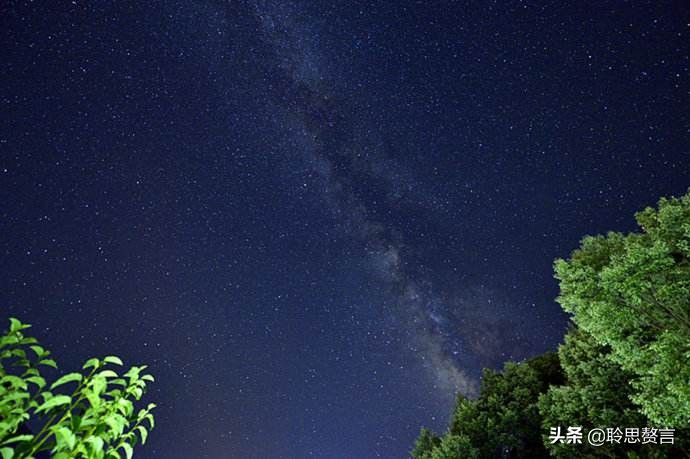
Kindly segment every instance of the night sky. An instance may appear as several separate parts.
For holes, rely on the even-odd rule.
[[[584,234],[634,230],[633,213],[667,195],[681,195],[690,185],[689,11],[687,2],[384,2],[174,1],[76,2],[3,2],[1,7],[0,166],[0,320],[13,315],[34,325],[33,332],[54,354],[64,372],[76,369],[87,357],[117,354],[128,364],[148,363],[157,380],[145,400],[158,402],[157,427],[137,458],[405,458],[421,425],[444,431],[457,393],[476,394],[482,367],[500,368],[505,360],[519,360],[556,348],[568,324],[557,302],[552,260],[569,255]]]

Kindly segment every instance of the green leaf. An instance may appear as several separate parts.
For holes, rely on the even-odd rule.
[[[71,403],[71,398],[66,395],[57,395],[51,398],[50,398],[36,409],[36,414],[42,411],[46,411],[53,408],[67,404]]]
[[[99,367],[101,363],[98,359],[94,358],[90,358],[92,359],[87,360],[83,366],[82,368],[85,369],[92,368],[90,367],[97,368]]]
[[[118,385],[124,387],[128,386],[125,380],[121,378],[116,378],[118,379],[113,379],[109,381],[109,385]]]
[[[27,324],[23,324],[22,322],[17,319],[13,317],[12,317],[8,320],[10,320],[10,333],[14,333],[19,331],[30,327],[31,326]]]
[[[28,359],[24,358],[20,358],[22,359],[17,360],[15,364],[13,366],[28,368],[32,367],[31,366],[31,362]]]
[[[150,413],[145,416],[145,419],[149,421],[150,425],[150,429],[152,429],[155,427],[154,416]]]
[[[40,376],[40,373],[38,369],[34,368],[27,368],[24,372],[23,376],[25,377],[28,376]]]
[[[107,382],[106,378],[99,376],[97,376],[92,379],[91,383],[93,390],[95,394],[99,395],[105,390],[107,386]]]
[[[6,375],[0,379],[0,384],[9,383],[13,388],[18,389],[27,389],[27,383],[21,378],[14,375]]]
[[[49,354],[44,348],[38,345],[31,345],[30,347],[31,349],[36,355],[39,359]]]
[[[52,359],[43,359],[38,362],[39,365],[43,365],[52,367],[53,368],[57,369],[57,365],[55,361]]]
[[[72,372],[68,374],[61,377],[50,386],[51,390],[62,385],[72,382],[78,382],[82,380],[83,376],[79,373]]]
[[[32,376],[25,378],[25,381],[35,384],[38,388],[39,390],[45,387],[46,383],[45,379],[39,376]]]
[[[122,416],[118,414],[111,414],[104,419],[104,422],[111,428],[114,437],[119,437],[122,433],[125,427],[128,423],[127,419]]]
[[[104,441],[100,437],[94,436],[89,436],[84,442],[90,445],[91,456],[98,457],[102,451],[104,446]]]
[[[3,459],[13,459],[14,455],[14,451],[13,449],[8,447],[3,447],[5,448],[0,448],[0,454],[2,458]]]
[[[56,446],[57,450],[65,450],[69,451],[73,450],[76,444],[76,436],[69,428],[62,426],[54,430],[56,442]]]
[[[111,370],[104,370],[100,372],[99,371],[98,375],[107,378],[117,378],[118,374]]]
[[[141,438],[142,445],[146,443],[148,433],[147,429],[143,426],[139,425],[141,426],[137,426],[137,430],[139,431]]]
[[[87,399],[92,408],[96,408],[100,407],[101,403],[101,400],[98,394],[92,390],[88,389],[84,390],[83,394]]]
[[[139,379],[139,375],[141,371],[141,368],[134,366],[129,369],[124,375],[130,379],[130,382],[134,380],[138,380]]]
[[[10,392],[10,394],[2,397],[0,400],[2,405],[7,404],[5,403],[12,402],[18,400],[30,398],[30,394],[27,392],[14,391],[16,392]]]
[[[117,408],[120,413],[127,417],[129,417],[132,415],[134,407],[133,408],[133,403],[131,401],[124,398],[120,398],[117,402]]]
[[[11,351],[10,350],[10,354],[15,357],[18,357],[25,360],[26,358],[26,352],[22,349],[15,349]]]
[[[10,438],[2,442],[3,446],[4,445],[12,443],[23,442],[31,441],[34,437],[34,435],[26,434],[24,435],[20,435],[13,437]]]
[[[106,363],[114,364],[117,365],[122,366],[123,364],[122,360],[119,357],[115,356],[107,356],[102,360]]]
[[[143,391],[142,389],[138,387],[133,387],[135,388],[131,388],[128,392],[134,395],[134,396],[136,400],[140,400],[143,395]]]
[[[133,456],[133,448],[127,443],[123,443],[122,445],[122,449],[124,450],[127,459],[131,459]]]
[[[118,389],[114,389],[107,391],[105,394],[112,398],[113,399],[119,399],[123,394],[122,390]]]

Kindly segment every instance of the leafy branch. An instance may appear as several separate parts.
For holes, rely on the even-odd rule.
[[[57,368],[56,362],[50,358],[50,352],[41,347],[35,338],[25,336],[25,330],[31,326],[11,317],[10,328],[0,338],[0,458],[5,459],[29,459],[44,451],[50,451],[53,458],[62,459],[78,458],[99,459],[131,458],[137,442],[145,443],[149,432],[154,426],[153,410],[156,404],[149,403],[146,408],[135,411],[135,404],[141,400],[147,389],[147,383],[155,381],[153,376],[144,372],[147,366],[133,366],[120,375],[116,370],[124,364],[117,356],[108,356],[101,359],[92,358],[86,361],[81,372],[74,372],[63,375],[49,385],[41,373],[41,367]],[[30,433],[28,422],[41,426],[36,434]],[[64,391],[67,386],[74,386],[72,391]]]

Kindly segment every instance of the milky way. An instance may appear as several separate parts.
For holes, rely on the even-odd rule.
[[[452,396],[458,391],[470,395],[476,394],[476,381],[466,374],[453,358],[451,352],[459,353],[458,342],[452,342],[441,330],[456,327],[456,333],[463,335],[458,323],[448,323],[444,315],[445,305],[434,306],[443,302],[436,294],[430,282],[415,272],[406,258],[407,247],[399,229],[371,215],[368,202],[360,196],[358,187],[374,183],[379,189],[372,199],[380,201],[384,213],[395,212],[394,205],[404,198],[403,193],[416,193],[415,184],[402,181],[393,161],[388,158],[387,152],[356,131],[337,99],[329,89],[329,79],[320,72],[318,64],[318,50],[308,48],[307,31],[301,29],[286,6],[277,14],[270,9],[276,5],[261,4],[256,7],[256,13],[262,23],[265,40],[275,49],[276,71],[282,73],[285,79],[274,101],[296,118],[296,128],[305,137],[304,152],[314,164],[314,170],[323,178],[325,191],[324,198],[345,223],[347,232],[365,244],[369,261],[382,288],[394,295],[396,307],[389,313],[400,315],[400,321],[407,330],[408,349],[419,353],[429,370],[433,372],[442,394]]]

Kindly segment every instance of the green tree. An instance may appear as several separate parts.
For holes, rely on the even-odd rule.
[[[543,444],[541,434],[541,416],[538,409],[539,395],[543,393],[553,384],[562,384],[564,380],[555,353],[549,353],[521,363],[507,363],[501,373],[485,369],[479,397],[475,400],[470,400],[460,394],[453,416],[449,431],[438,441],[427,431],[423,430],[417,444],[424,447],[412,452],[416,459],[492,458],[500,457],[537,459],[549,456]]]
[[[638,444],[620,443],[606,443],[597,447],[591,446],[585,441],[581,444],[550,443],[546,435],[552,427],[582,426],[584,432],[588,432],[591,428],[644,427],[648,425],[647,419],[637,408],[630,399],[633,389],[629,382],[633,375],[623,369],[610,358],[610,347],[598,344],[590,335],[573,328],[566,336],[564,344],[559,347],[559,360],[566,376],[566,384],[562,386],[553,386],[539,398],[539,410],[542,416],[542,431],[544,435],[544,444],[554,457],[572,458],[605,457],[615,458],[625,457],[661,458],[679,450],[660,445],[642,446]]]
[[[690,356],[690,192],[681,198],[660,199],[658,209],[648,208],[635,216],[643,232],[625,235],[618,233],[584,238],[579,249],[573,252],[569,260],[557,260],[555,264],[556,277],[560,282],[560,294],[558,300],[566,311],[572,313],[574,322],[598,343],[610,347],[610,358],[632,375],[633,400],[653,424],[667,427],[686,428],[690,426],[690,367],[687,363]]]
[[[440,439],[434,435],[431,431],[425,428],[422,428],[413,448],[411,455],[416,459],[430,459],[433,449],[440,444]]]
[[[429,459],[456,459],[460,458],[467,459],[476,459],[479,453],[478,449],[473,446],[471,440],[464,436],[450,434],[443,437],[438,446],[434,448]]]
[[[100,359],[90,359],[83,365],[83,372],[67,373],[49,384],[42,375],[41,367],[57,367],[56,362],[50,358],[50,352],[41,347],[35,338],[26,336],[23,332],[31,326],[12,318],[9,329],[0,338],[0,453],[2,459],[31,458],[46,451],[58,459],[83,458],[94,459],[132,457],[134,447],[138,441],[145,443],[149,431],[154,425],[152,411],[155,405],[150,403],[145,409],[135,410],[135,403],[141,399],[152,376],[144,373],[146,366],[134,366],[120,376],[113,368],[122,365],[122,361],[113,355]],[[28,429],[29,424],[34,428],[35,434]]]
[[[463,404],[459,404],[460,410],[456,411],[451,432],[468,436],[474,440],[473,444],[479,449],[481,457],[539,458],[548,457],[540,435],[541,417],[538,410],[538,397],[548,389],[551,384],[559,384],[563,382],[563,376],[555,353],[548,353],[522,363],[507,362],[502,372],[484,371],[480,396],[475,403],[474,410],[469,410]],[[481,421],[480,425],[473,425],[472,416]]]
[[[538,458],[552,455],[566,458],[623,457],[640,459],[687,457],[690,434],[690,228],[690,197],[690,193],[680,198],[661,199],[657,209],[649,208],[635,215],[642,232],[625,235],[617,233],[585,238],[569,260],[556,260],[555,271],[560,283],[559,301],[578,327],[568,332],[557,356],[549,354],[519,364],[507,363],[502,373],[485,370],[479,397],[475,401],[459,396],[449,432],[438,439],[427,431],[420,438],[418,459],[434,459],[450,457],[505,458]],[[576,446],[550,443],[548,435],[550,427],[582,426],[585,433],[592,428],[620,428],[669,427],[675,429],[675,445],[606,444],[595,448],[584,442]]]

